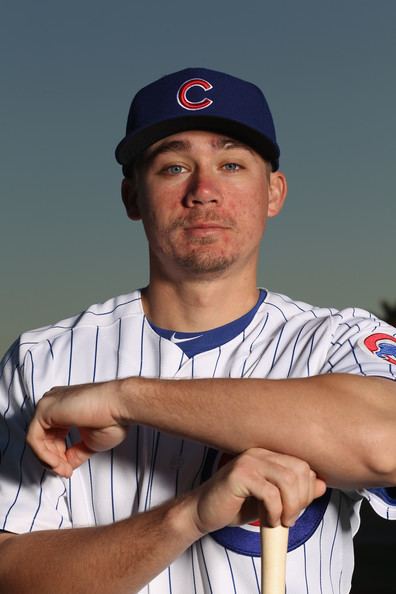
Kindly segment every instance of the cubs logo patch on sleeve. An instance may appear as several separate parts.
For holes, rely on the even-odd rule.
[[[372,354],[372,355],[384,360],[391,364],[396,365],[396,337],[385,333],[375,333],[365,338],[361,343],[362,348]]]

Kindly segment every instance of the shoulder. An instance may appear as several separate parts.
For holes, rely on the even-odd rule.
[[[379,324],[385,324],[373,314],[359,307],[348,307],[341,309],[332,307],[316,306],[299,300],[295,300],[281,293],[268,291],[263,305],[273,312],[278,311],[279,315],[283,317],[285,321],[301,321],[311,319],[316,320],[321,324],[324,322],[334,329],[341,326],[351,329],[353,327],[358,331],[360,323],[375,328]]]
[[[64,340],[70,340],[71,335],[90,333],[100,328],[111,327],[119,323],[126,318],[144,316],[141,300],[141,293],[139,289],[130,293],[111,298],[102,303],[92,304],[83,311],[78,314],[49,325],[24,332],[13,346],[11,350],[15,351],[16,344],[18,347],[20,361],[26,354],[44,347],[47,350],[51,351],[51,344]]]

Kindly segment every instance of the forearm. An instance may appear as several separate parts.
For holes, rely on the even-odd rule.
[[[303,379],[283,380],[244,379],[156,380],[133,378],[127,379],[120,383],[123,423],[138,422],[189,438],[198,440],[224,450],[237,453],[252,447],[261,447],[295,456],[305,460],[329,485],[350,487],[379,484],[393,484],[396,480],[395,472],[396,434],[395,428],[396,416],[395,383],[377,378],[366,378],[349,375],[327,375]]]
[[[155,576],[163,570],[201,535],[191,520],[191,497],[171,502],[150,511],[108,526],[50,531],[43,531],[20,535],[12,535],[0,543],[0,591],[10,594],[61,594],[107,594],[132,594],[137,592]]]

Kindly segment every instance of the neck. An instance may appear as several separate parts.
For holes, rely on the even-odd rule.
[[[148,318],[159,327],[172,329],[181,332],[205,331],[228,323],[240,317],[249,311],[256,304],[258,297],[258,291],[256,287],[256,281],[255,277],[251,279],[217,279],[213,281],[187,281],[175,284],[164,279],[151,279],[149,285],[142,292],[143,307]]]

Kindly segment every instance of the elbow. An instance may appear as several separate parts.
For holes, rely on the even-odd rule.
[[[365,463],[369,475],[375,483],[375,486],[385,487],[396,486],[396,427],[388,428],[384,425],[378,431],[367,440],[366,457]]]
[[[361,389],[364,399],[362,410],[366,409],[365,415],[360,417],[361,423],[356,425],[358,429],[356,434],[358,450],[367,474],[366,486],[396,486],[396,383],[382,378],[364,378],[364,383],[361,383]]]

